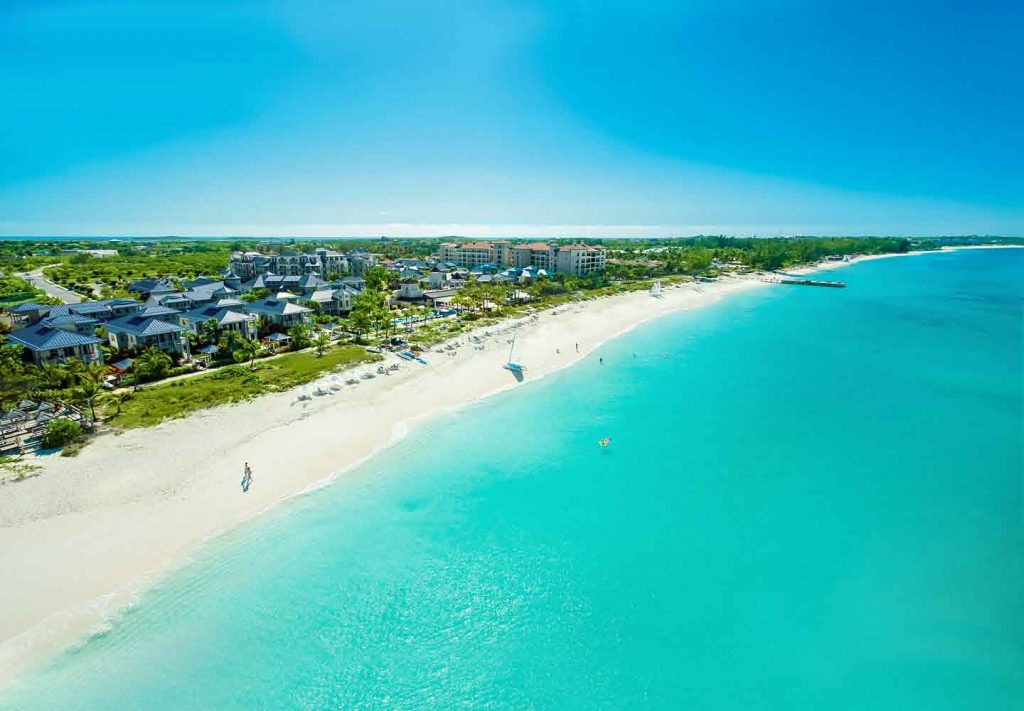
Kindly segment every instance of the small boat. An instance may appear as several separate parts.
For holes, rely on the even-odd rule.
[[[650,294],[652,297],[659,298],[662,296],[662,289],[660,281],[656,280],[652,286],[650,290]]]
[[[512,360],[515,344],[515,334],[511,340],[511,346],[507,362],[503,367],[508,370],[517,375],[522,375],[525,370],[525,366]]]
[[[611,443],[611,439],[607,437],[600,439],[599,442],[600,447],[604,448],[608,447]]]

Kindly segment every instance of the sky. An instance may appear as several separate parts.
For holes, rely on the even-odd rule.
[[[102,2],[0,0],[0,234],[9,235],[612,236],[847,234],[1024,234],[1024,4],[1017,2],[732,0],[474,1]]]

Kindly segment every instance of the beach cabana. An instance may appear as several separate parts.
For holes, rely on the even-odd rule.
[[[278,332],[274,332],[264,337],[262,341],[276,351],[280,348],[288,346],[291,341],[291,337],[286,334]]]
[[[219,347],[215,344],[208,344],[195,349],[193,354],[195,359],[201,362],[205,365],[209,365],[210,362],[219,351]]]

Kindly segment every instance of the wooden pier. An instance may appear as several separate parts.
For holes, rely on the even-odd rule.
[[[846,287],[846,282],[834,281],[815,280],[793,277],[784,277],[779,280],[779,283],[785,284],[815,286],[822,287],[841,288]]]

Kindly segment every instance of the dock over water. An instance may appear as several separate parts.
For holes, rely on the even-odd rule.
[[[779,280],[779,283],[785,284],[815,286],[822,287],[841,288],[846,287],[846,283],[841,281],[836,281],[814,280],[796,277],[784,277]]]

